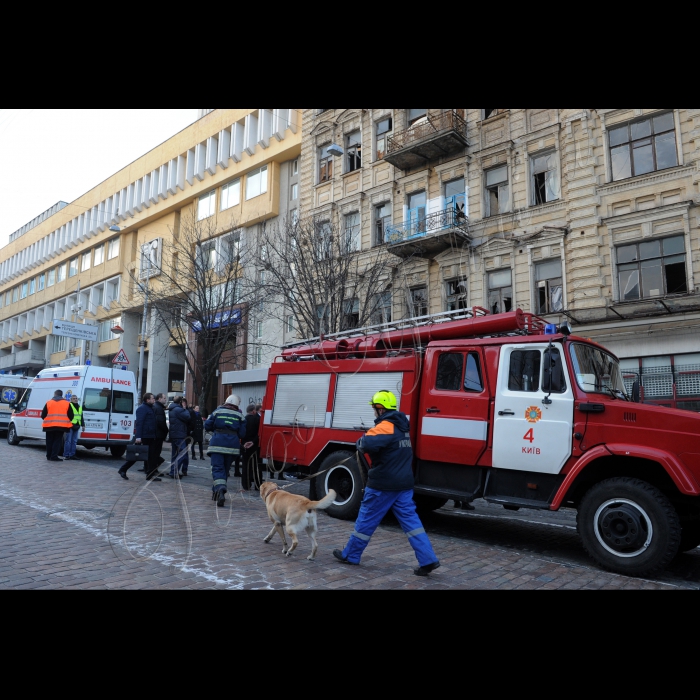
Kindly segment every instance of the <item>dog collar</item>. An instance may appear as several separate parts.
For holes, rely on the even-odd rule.
[[[264,502],[266,502],[267,498],[272,494],[279,490],[279,487],[277,487],[274,491],[270,491],[264,498]]]

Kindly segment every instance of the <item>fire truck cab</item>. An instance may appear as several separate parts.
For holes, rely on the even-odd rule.
[[[476,308],[459,319],[435,317],[399,327],[383,327],[312,341],[285,349],[269,371],[261,441],[262,453],[275,468],[309,474],[323,471],[312,483],[312,497],[322,498],[331,488],[339,494],[328,515],[349,520],[357,516],[366,474],[354,456],[356,440],[375,423],[369,400],[377,390],[392,390],[399,398],[399,409],[409,416],[414,453],[415,500],[422,509],[439,509],[450,499],[469,502],[479,497],[509,509],[528,508],[555,510],[567,506],[578,510],[578,530],[586,551],[604,568],[630,575],[645,575],[667,565],[678,553],[700,545],[700,417],[690,412],[636,403],[626,394],[618,359],[603,347],[520,311],[495,316]]]

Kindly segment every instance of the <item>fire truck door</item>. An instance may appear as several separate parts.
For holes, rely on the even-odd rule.
[[[488,432],[489,397],[484,385],[481,349],[456,348],[429,349],[426,359],[426,383],[421,396],[420,422],[417,455],[421,460],[446,462],[467,465],[475,465],[486,448]]]
[[[495,468],[556,474],[560,472],[572,452],[572,438],[574,397],[570,379],[560,344],[555,344],[550,352],[547,344],[503,345],[501,352],[495,406],[493,452],[493,464]]]

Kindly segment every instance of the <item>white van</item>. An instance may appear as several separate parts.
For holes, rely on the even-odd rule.
[[[16,403],[22,396],[26,388],[30,385],[32,378],[18,375],[10,375],[0,374],[0,432],[6,432],[8,429],[13,409],[12,404]]]
[[[33,380],[15,407],[8,429],[7,441],[11,445],[17,445],[23,439],[45,439],[41,414],[46,402],[51,399],[57,389],[63,390],[64,398],[69,400],[73,394],[79,395],[83,409],[84,426],[77,443],[85,447],[108,447],[114,457],[121,457],[132,438],[135,426],[136,384],[133,372],[94,366],[73,366],[62,368],[43,369]]]

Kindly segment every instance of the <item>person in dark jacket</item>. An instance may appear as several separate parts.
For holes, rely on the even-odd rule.
[[[191,435],[192,439],[192,459],[196,461],[196,446],[199,445],[200,459],[204,459],[203,440],[204,442],[204,419],[200,411],[199,406],[195,406],[193,410],[192,431]]]
[[[184,397],[177,396],[169,407],[169,422],[170,420],[169,433],[172,450],[170,477],[174,479],[178,476],[187,476],[189,464],[189,452],[187,442],[191,420],[190,412],[183,405]]]
[[[48,461],[63,461],[59,455],[63,448],[64,436],[71,430],[73,425],[74,413],[69,401],[63,398],[62,390],[56,390],[52,399],[45,404],[41,416],[43,420],[42,429],[46,434],[46,457]]]
[[[150,392],[143,395],[143,401],[137,410],[134,436],[136,444],[142,444],[148,447],[148,456],[146,464],[146,478],[150,481],[161,481],[157,472],[159,454],[156,450],[158,445],[157,436],[157,425],[156,414],[153,407],[156,402],[155,396]],[[135,462],[129,460],[119,469],[118,473],[123,479],[128,480],[126,473]]]
[[[243,468],[246,475],[246,481],[243,485],[245,489],[247,483],[254,482],[258,487],[262,482],[262,466],[259,451],[259,435],[260,417],[256,411],[256,406],[252,404],[247,407],[245,419],[246,440],[243,451]]]
[[[205,431],[214,433],[209,445],[208,452],[211,459],[213,486],[212,500],[216,501],[218,507],[223,507],[225,503],[225,495],[227,491],[227,482],[231,466],[235,458],[240,455],[240,446],[246,435],[244,420],[239,408],[240,398],[236,395],[230,395],[223,406],[218,407],[210,416],[204,425]]]
[[[406,534],[417,558],[419,566],[413,573],[420,576],[426,576],[439,567],[439,562],[416,511],[413,495],[414,480],[412,467],[413,455],[408,417],[397,410],[397,400],[393,393],[381,390],[370,400],[376,415],[375,426],[357,443],[358,451],[369,454],[372,463],[364,495],[354,530],[344,550],[333,550],[334,557],[344,563],[358,565],[363,553],[384,516],[391,510]]]
[[[159,467],[165,460],[161,455],[164,441],[168,438],[168,426],[165,408],[167,404],[167,395],[164,393],[159,393],[156,397],[156,401],[153,406],[156,417],[156,422],[157,426],[156,431],[156,447],[154,448],[157,452],[158,456],[157,462]]]

